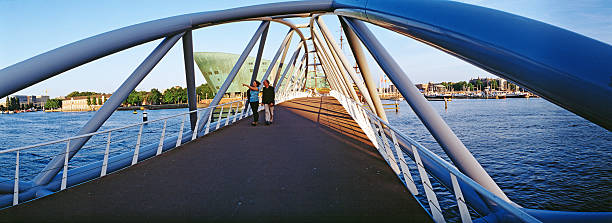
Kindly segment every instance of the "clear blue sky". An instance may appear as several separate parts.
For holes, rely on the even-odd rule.
[[[115,29],[152,20],[181,14],[229,8],[276,1],[235,0],[225,1],[161,1],[157,0],[127,1],[118,0],[98,1],[66,1],[0,0],[0,69],[36,55],[72,42]],[[501,10],[542,21],[612,44],[612,2],[603,0],[585,0],[579,1],[561,0],[520,0],[506,1],[464,0],[464,2]],[[40,95],[46,91],[53,97],[64,95],[74,90],[112,93],[160,41],[154,41],[101,59],[71,70],[16,93]],[[372,30],[394,56],[415,83],[434,81],[457,81],[479,76],[494,76],[482,70],[423,44],[381,28],[370,26]],[[258,25],[258,22],[243,22],[200,29],[194,32],[194,50],[240,53]],[[164,89],[176,85],[185,86],[184,67],[182,59],[182,49],[180,41],[137,88],[139,90],[148,90],[152,88]],[[288,28],[278,24],[273,24],[270,31],[264,57],[270,60]],[[330,16],[324,17],[337,39],[340,33],[337,20]],[[198,85],[205,82],[196,67]],[[377,74],[381,73],[378,67],[372,62],[372,67]],[[294,48],[297,41],[294,37]]]

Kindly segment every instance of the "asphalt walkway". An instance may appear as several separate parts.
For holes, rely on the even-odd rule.
[[[251,118],[245,119],[180,147],[126,169],[43,198],[0,211],[0,221],[217,221],[269,221],[312,222],[362,221],[375,222],[400,220],[404,222],[431,222],[428,215],[400,182],[357,125],[336,100],[330,97],[296,99],[276,106],[275,124],[268,126],[262,125],[250,126]],[[261,111],[260,122],[264,119]]]

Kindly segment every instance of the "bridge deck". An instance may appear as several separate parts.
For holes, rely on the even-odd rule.
[[[1,211],[0,219],[55,220],[59,221],[92,220],[155,220],[208,220],[219,221],[266,220],[301,221],[376,220],[431,221],[427,214],[399,181],[357,125],[336,100],[330,97],[296,99],[276,106],[275,124],[268,126],[250,126],[250,118],[225,128],[152,159],[144,161],[135,166],[107,176],[34,201]]]

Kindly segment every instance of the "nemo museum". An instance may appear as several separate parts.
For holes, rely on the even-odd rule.
[[[227,77],[240,55],[236,54],[219,52],[194,52],[194,60],[206,81],[212,89],[213,92],[217,92]],[[240,69],[237,75],[228,89],[226,93],[231,97],[245,91],[245,88],[241,85],[250,81],[254,69],[255,57],[247,57],[246,61]],[[309,72],[309,76],[306,85],[307,88],[318,87],[329,87],[329,86],[324,77],[316,77],[313,72]],[[270,61],[265,59],[262,59],[257,76],[257,80],[261,80],[269,67]],[[280,72],[278,70],[278,66],[275,66],[268,79],[271,83],[275,83]]]
[[[194,52],[194,59],[201,72],[209,86],[213,87],[212,91],[217,92],[229,74],[240,55],[220,52]],[[255,57],[247,57],[246,61],[240,69],[237,75],[228,89],[226,93],[232,96],[240,93],[246,90],[242,85],[243,83],[247,84],[250,80],[253,72],[255,61]],[[257,80],[260,80],[266,72],[270,62],[269,60],[262,59],[260,67],[257,76]],[[270,80],[276,76],[276,72],[272,72],[270,75]]]

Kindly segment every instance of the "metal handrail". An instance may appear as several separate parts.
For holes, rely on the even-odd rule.
[[[341,104],[345,102],[350,102],[371,120],[379,122],[386,126],[395,134],[399,135],[399,137],[409,142],[419,153],[424,155],[444,168],[458,179],[469,186],[486,199],[496,204],[501,208],[524,222],[541,222],[541,221],[523,211],[513,204],[505,201],[489,191],[473,180],[461,172],[454,166],[403,133],[398,129],[374,114],[369,110],[363,107],[361,103],[357,102],[334,90],[329,94],[332,96],[338,98]],[[360,123],[360,127],[365,131],[375,131],[370,126],[362,126]],[[379,142],[373,141],[371,142],[376,145]],[[368,130],[364,129],[364,127],[366,128],[370,127]],[[355,121],[359,119],[354,117]],[[396,154],[399,156],[405,154]]]
[[[0,151],[0,155],[12,152],[16,152],[15,163],[14,188],[12,189],[13,205],[19,204],[20,200],[20,193],[27,193],[23,190],[29,190],[34,187],[27,189],[20,189],[21,179],[20,173],[21,169],[20,164],[20,152],[28,149],[66,142],[66,150],[56,154],[64,156],[64,163],[61,175],[59,191],[63,190],[68,187],[68,177],[69,163],[68,150],[71,140],[98,135],[103,135],[109,133],[105,143],[100,144],[95,146],[100,146],[106,144],[104,155],[102,160],[94,161],[75,169],[77,174],[83,171],[79,169],[85,168],[97,162],[102,162],[100,174],[93,178],[106,176],[109,169],[109,161],[113,158],[109,156],[112,132],[134,127],[140,126],[135,147],[129,151],[112,157],[129,156],[131,156],[131,165],[138,163],[140,157],[139,153],[142,146],[143,125],[150,123],[164,121],[164,123],[155,156],[160,155],[163,148],[168,119],[179,117],[183,117],[175,144],[170,149],[180,146],[185,139],[184,134],[185,121],[188,115],[192,113],[209,109],[214,109],[230,105],[230,109],[227,112],[225,118],[223,118],[223,110],[215,121],[217,123],[212,131],[219,130],[223,121],[223,127],[245,118],[252,114],[252,110],[243,108],[239,114],[238,111],[241,106],[239,105],[234,108],[234,103],[242,104],[243,98],[225,103],[181,113],[139,123],[131,124],[124,126],[66,138],[58,140],[5,150]],[[299,97],[306,97],[310,95],[306,92],[290,90],[281,92],[277,98],[277,103],[279,103]],[[201,135],[196,132],[191,131],[191,137],[187,140],[190,141],[203,136],[210,132],[212,113],[211,111],[207,117],[197,116],[197,122],[204,121],[206,125],[206,132]],[[262,106],[258,106],[257,112],[263,110]],[[21,198],[22,201],[32,199],[32,198]],[[145,146],[156,146],[154,143]],[[120,168],[127,167],[122,165]],[[72,182],[71,185],[77,185]],[[231,114],[232,110],[235,113]],[[133,152],[133,155],[129,154]]]
[[[205,108],[201,108],[187,112],[168,116],[157,119],[147,121],[139,123],[130,124],[125,126],[99,131],[94,132],[86,134],[78,135],[70,137],[52,141],[26,146],[10,149],[0,150],[0,154],[18,151],[24,150],[32,148],[38,147],[65,142],[69,140],[81,138],[111,132],[115,131],[129,128],[141,125],[155,122],[185,115],[204,110],[210,109],[212,107],[207,107]],[[226,103],[213,106],[214,108],[231,104],[238,102],[242,102],[242,100],[237,100]]]

